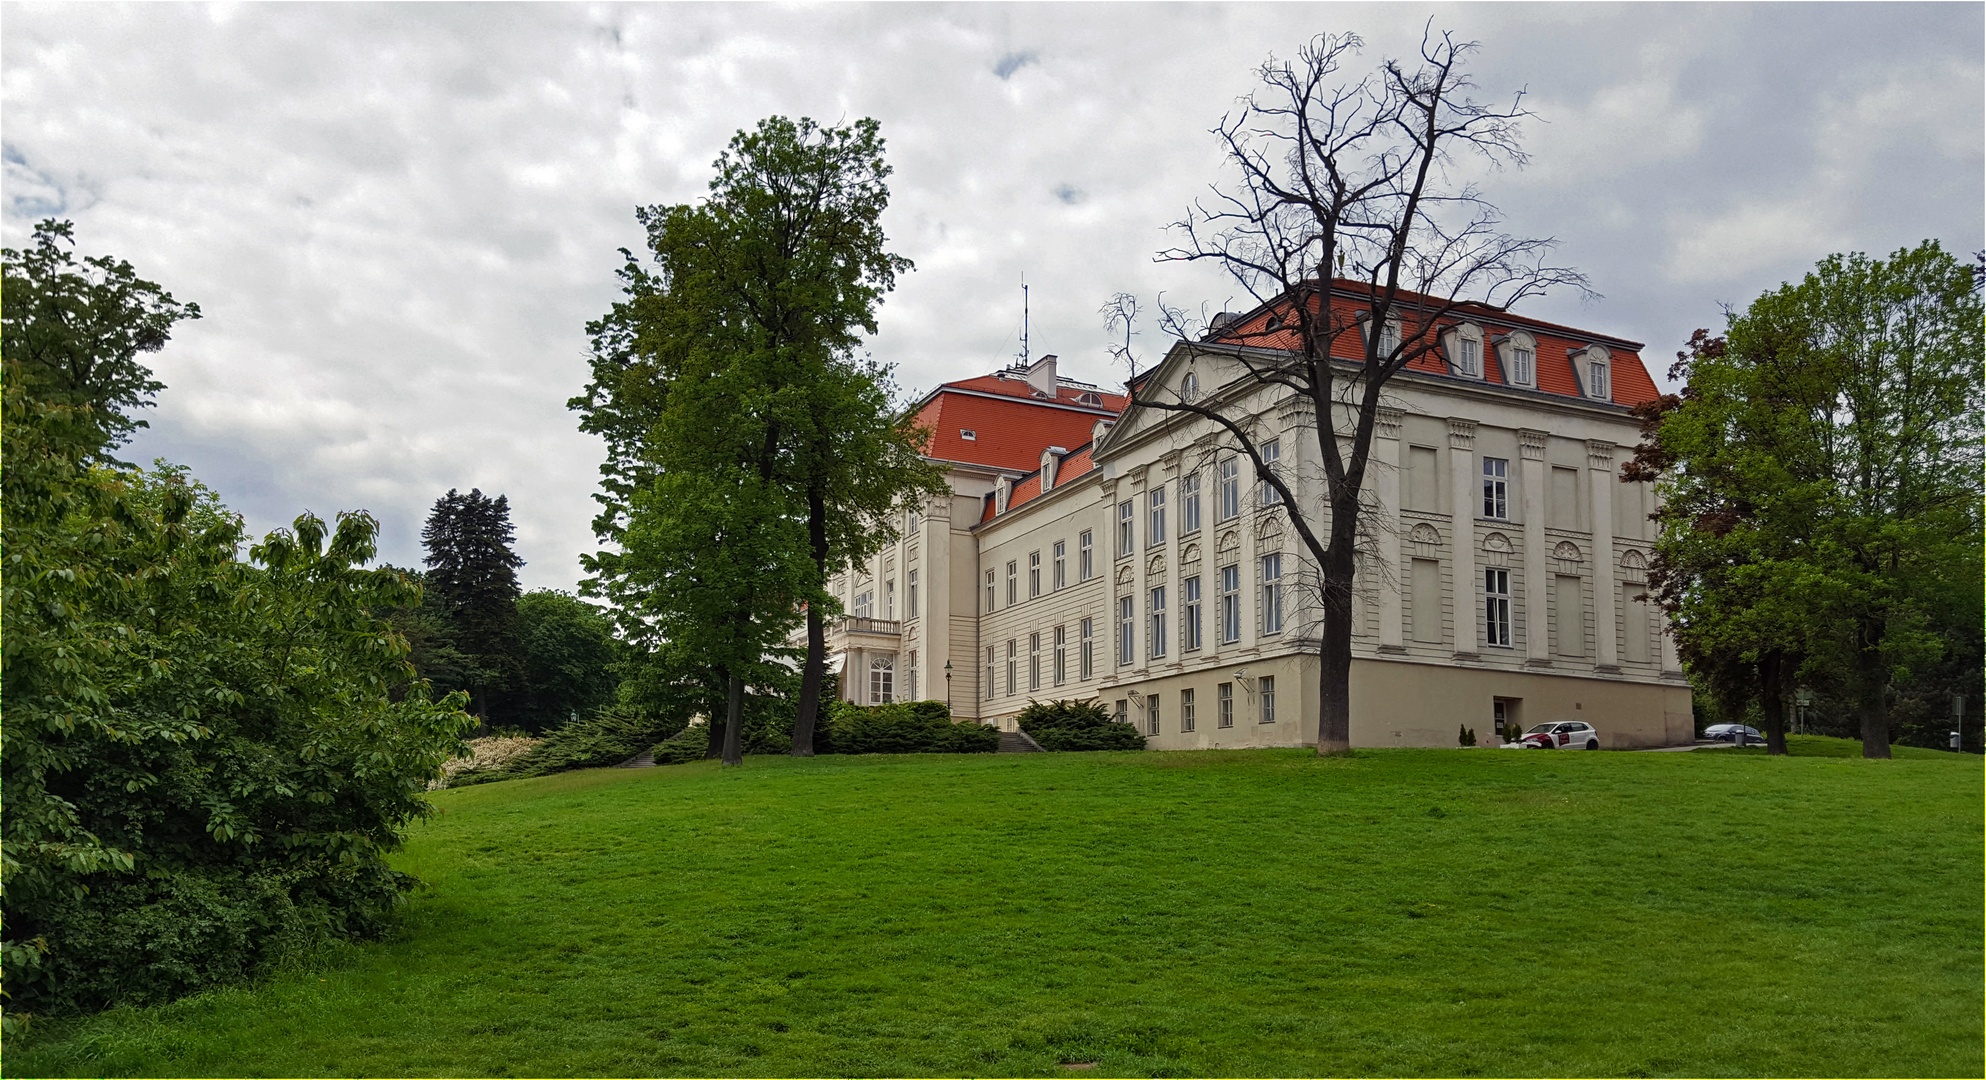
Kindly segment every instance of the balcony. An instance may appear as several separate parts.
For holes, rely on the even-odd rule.
[[[887,636],[900,636],[902,627],[901,621],[876,619],[863,617],[844,617],[840,623],[840,630],[845,633]]]

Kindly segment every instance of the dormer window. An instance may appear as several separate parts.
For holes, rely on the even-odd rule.
[[[1485,374],[1483,355],[1484,334],[1480,327],[1472,323],[1463,323],[1448,332],[1446,344],[1448,354],[1450,374],[1471,379],[1483,379]]]
[[[1514,331],[1497,339],[1497,347],[1504,374],[1504,380],[1508,385],[1533,389],[1537,388],[1536,353],[1536,341],[1528,332]]]
[[[1389,320],[1382,329],[1379,342],[1379,352],[1382,359],[1389,358],[1399,349],[1401,342],[1401,334],[1400,325],[1397,321]]]
[[[976,431],[973,429],[960,429],[959,435],[962,440],[967,441],[976,441]]]
[[[1604,346],[1594,344],[1580,350],[1568,350],[1578,378],[1583,396],[1597,400],[1612,401],[1610,372],[1611,354]]]
[[[1078,399],[1079,403],[1087,405],[1103,405],[1102,398],[1097,393],[1091,392],[1083,392]]]

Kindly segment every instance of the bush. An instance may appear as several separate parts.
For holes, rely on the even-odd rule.
[[[1032,701],[1015,717],[1019,727],[1046,751],[1141,750],[1146,746],[1145,738],[1131,724],[1117,721],[1098,702],[1072,700],[1043,703]]]
[[[452,787],[539,776],[566,770],[617,765],[683,729],[682,719],[657,717],[625,705],[616,704],[605,707],[555,730],[522,755],[499,768],[457,774],[452,781]]]
[[[917,701],[865,707],[838,700],[825,704],[823,721],[817,728],[816,753],[856,754],[877,753],[975,753],[996,751],[999,743],[998,730],[973,722],[953,722],[946,704],[935,701]]]

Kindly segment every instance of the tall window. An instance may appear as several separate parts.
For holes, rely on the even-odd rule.
[[[1123,723],[1129,723],[1128,710],[1128,703],[1126,699],[1116,699],[1114,710],[1114,715],[1116,722]]]
[[[1117,556],[1129,556],[1134,550],[1134,520],[1133,503],[1128,500],[1119,504],[1118,509],[1117,534]]]
[[[877,655],[872,658],[870,668],[870,704],[885,704],[894,701],[894,657],[890,655]]]
[[[1006,603],[1010,606],[1018,602],[1018,562],[1009,560],[1006,564]]]
[[[1150,590],[1150,608],[1148,638],[1150,654],[1153,658],[1165,657],[1167,646],[1166,621],[1166,590],[1162,586]]]
[[[908,701],[917,699],[917,651],[912,651],[907,654],[906,668],[903,674],[901,699]]]
[[[1192,472],[1181,476],[1178,482],[1180,497],[1180,535],[1185,536],[1199,531],[1201,526],[1200,473]]]
[[[1029,635],[1029,670],[1028,687],[1030,691],[1038,691],[1041,687],[1041,663],[1042,659],[1041,648],[1041,635],[1038,631]]]
[[[918,589],[918,571],[913,569],[907,572],[906,589],[906,618],[911,619],[919,618]]]
[[[1510,352],[1510,370],[1506,373],[1509,381],[1513,385],[1529,387],[1535,385],[1534,379],[1535,361],[1533,350],[1523,348],[1513,348]]]
[[[1182,651],[1187,652],[1198,650],[1202,643],[1201,612],[1201,579],[1197,576],[1186,578],[1182,583],[1183,616],[1182,627]]]
[[[866,590],[857,595],[852,606],[852,615],[857,618],[869,618],[873,616],[872,592]]]
[[[995,608],[996,585],[995,580],[996,571],[988,569],[985,575],[985,611],[991,613]]]
[[[1611,399],[1609,364],[1594,361],[1590,366],[1593,397],[1603,399]]]
[[[1009,697],[1017,693],[1018,639],[1010,639],[1006,644],[1005,692]]]
[[[1093,545],[1091,531],[1083,530],[1079,535],[1079,581],[1088,581],[1094,574]]]
[[[1029,554],[1028,587],[1028,594],[1030,599],[1040,596],[1042,583],[1041,568],[1041,554],[1038,550]]]
[[[1485,630],[1488,646],[1511,647],[1509,580],[1508,570],[1500,568],[1485,568],[1486,619]]]
[[[1379,354],[1382,359],[1391,356],[1400,347],[1401,339],[1400,327],[1398,323],[1389,320],[1384,325],[1381,331],[1379,345]]]
[[[1066,541],[1058,540],[1053,543],[1052,570],[1052,588],[1058,591],[1066,587]]]
[[[1134,662],[1134,602],[1131,596],[1123,596],[1119,600],[1118,634],[1119,638],[1118,661],[1120,665],[1128,665]]]
[[[1274,676],[1265,675],[1258,678],[1258,694],[1261,706],[1260,723],[1276,723],[1276,689]]]
[[[886,580],[884,589],[883,620],[895,620],[895,607],[896,583],[894,579]]]
[[[1234,719],[1233,702],[1233,683],[1224,682],[1217,685],[1217,728],[1232,728]]]
[[[1239,516],[1239,466],[1237,458],[1228,458],[1219,462],[1217,467],[1218,483],[1218,520],[1228,520]]]
[[[1094,670],[1094,619],[1085,618],[1080,622],[1079,661],[1079,677],[1084,680],[1092,679]]]
[[[1166,539],[1166,494],[1164,486],[1153,488],[1147,495],[1148,507],[1148,546],[1163,544]]]
[[[919,521],[919,513],[917,509],[913,507],[906,510],[906,525],[905,529],[906,535],[914,533],[918,527]]]
[[[1195,731],[1196,718],[1195,714],[1196,706],[1196,693],[1194,689],[1188,688],[1180,690],[1180,731],[1188,733]]]
[[[1147,731],[1148,735],[1155,736],[1160,734],[1160,693],[1154,692],[1146,697]]]
[[[1067,673],[1067,642],[1066,627],[1057,625],[1053,630],[1053,643],[1052,676],[1054,685],[1059,686],[1065,684]]]
[[[1280,453],[1279,440],[1272,439],[1262,443],[1259,449],[1263,464],[1269,472],[1279,475],[1277,469]],[[1265,507],[1280,503],[1281,495],[1265,477],[1262,484],[1261,502]]]
[[[1221,568],[1221,614],[1221,640],[1224,644],[1239,641],[1241,621],[1239,565],[1231,565]]]
[[[1471,377],[1481,376],[1480,355],[1480,342],[1474,339],[1464,337],[1458,339],[1458,348],[1457,369],[1458,373]]]
[[[1263,557],[1261,561],[1262,573],[1262,617],[1264,634],[1279,633],[1283,627],[1283,599],[1281,589],[1281,553],[1275,553]]]
[[[995,648],[989,645],[985,650],[985,668],[984,697],[989,701],[996,695],[996,669]]]
[[[1507,519],[1507,459],[1484,457],[1483,462],[1483,516],[1487,518]]]

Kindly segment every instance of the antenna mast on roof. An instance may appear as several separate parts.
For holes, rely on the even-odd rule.
[[[1021,285],[1023,293],[1023,325],[1021,339],[1022,346],[1019,358],[1019,366],[1023,371],[1029,367],[1029,316],[1028,287],[1025,282],[1025,276],[1024,271],[1021,275]]]

